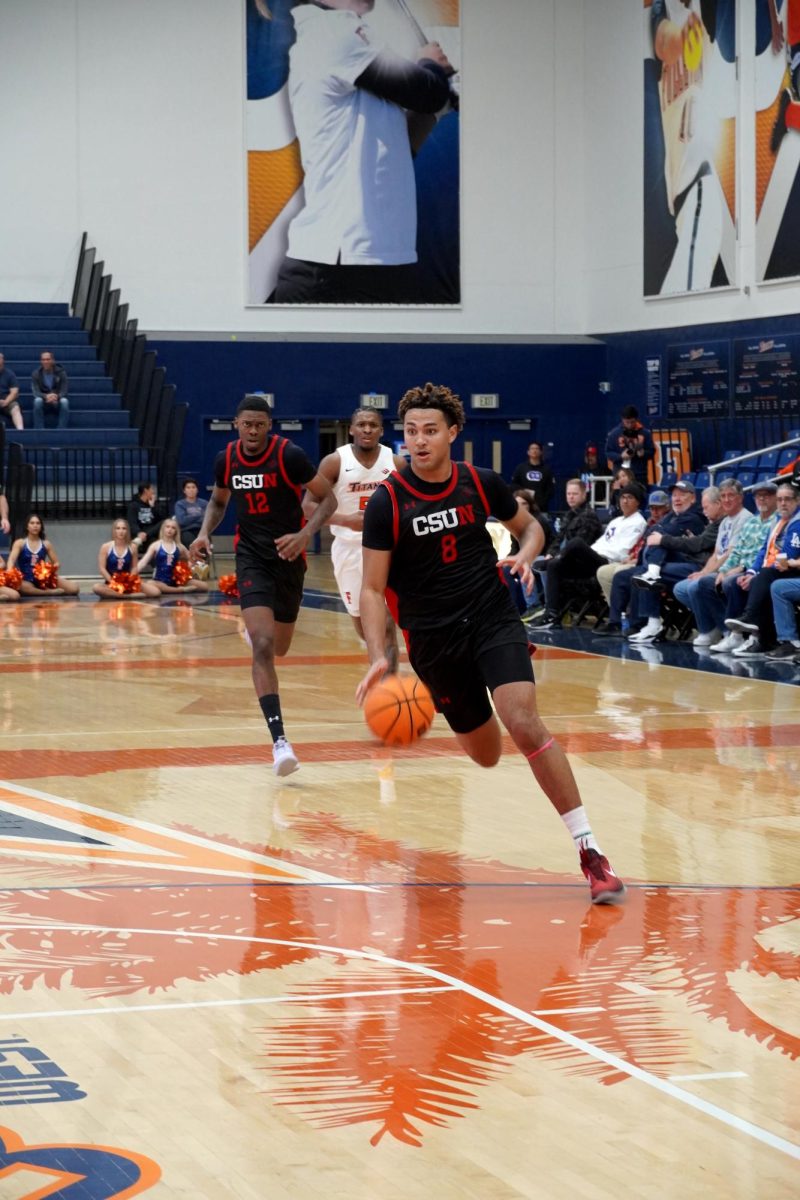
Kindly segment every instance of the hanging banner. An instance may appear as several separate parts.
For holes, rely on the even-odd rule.
[[[755,94],[756,282],[800,277],[800,80],[800,0],[760,0],[755,6],[756,30]]]
[[[644,0],[645,32],[644,84],[644,295],[651,298],[731,286],[737,281],[736,166],[736,0]]]
[[[459,119],[461,38],[459,0],[353,0],[349,5],[332,7],[295,0],[247,0],[247,192],[248,214],[247,298],[250,305],[456,305],[460,304]]]

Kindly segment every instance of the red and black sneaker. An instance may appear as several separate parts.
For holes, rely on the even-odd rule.
[[[581,868],[590,886],[592,904],[618,904],[623,901],[626,891],[625,885],[612,870],[606,857],[602,855],[595,849],[580,847],[580,862]]]

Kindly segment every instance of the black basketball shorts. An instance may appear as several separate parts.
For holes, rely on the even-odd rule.
[[[493,713],[488,694],[504,683],[534,682],[530,648],[525,629],[510,601],[507,607],[479,614],[433,630],[410,632],[408,636],[410,662],[414,670],[431,691],[437,711],[441,712],[453,732],[466,734],[486,723]]]
[[[301,556],[292,562],[266,557],[261,558],[246,550],[236,550],[236,572],[242,610],[258,607],[270,607],[277,622],[291,624],[296,621],[302,600],[304,576],[306,569],[305,559]]]

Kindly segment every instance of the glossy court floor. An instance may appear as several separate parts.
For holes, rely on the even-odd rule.
[[[461,758],[441,720],[413,750],[391,757],[371,740],[352,698],[364,661],[349,620],[330,598],[326,564],[313,563],[312,589],[281,677],[284,712],[303,769],[282,783],[273,778],[262,720],[254,702],[238,607],[215,596],[196,604],[72,601],[27,602],[0,611],[0,1192],[1,1200],[108,1200],[131,1196],[263,1200],[316,1197],[376,1200],[652,1197],[790,1198],[800,1194],[800,803],[800,672],[763,680],[636,656],[606,657],[593,653],[589,636],[544,637],[535,659],[541,709],[570,757],[602,847],[630,886],[624,908],[591,909],[569,837],[513,751],[491,772]]]

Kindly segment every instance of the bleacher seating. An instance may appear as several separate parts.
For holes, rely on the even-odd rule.
[[[757,461],[757,470],[760,472],[767,472],[776,473],[778,465],[779,451],[772,451],[761,453]]]
[[[788,447],[779,453],[777,468],[778,471],[787,466],[793,463],[800,453],[800,447]]]
[[[756,474],[754,471],[746,470],[741,470],[736,472],[736,477],[744,489],[750,487],[755,483]]]
[[[699,492],[701,491],[710,485],[710,473],[706,470],[701,470],[696,472],[695,473],[694,482],[696,490]]]

